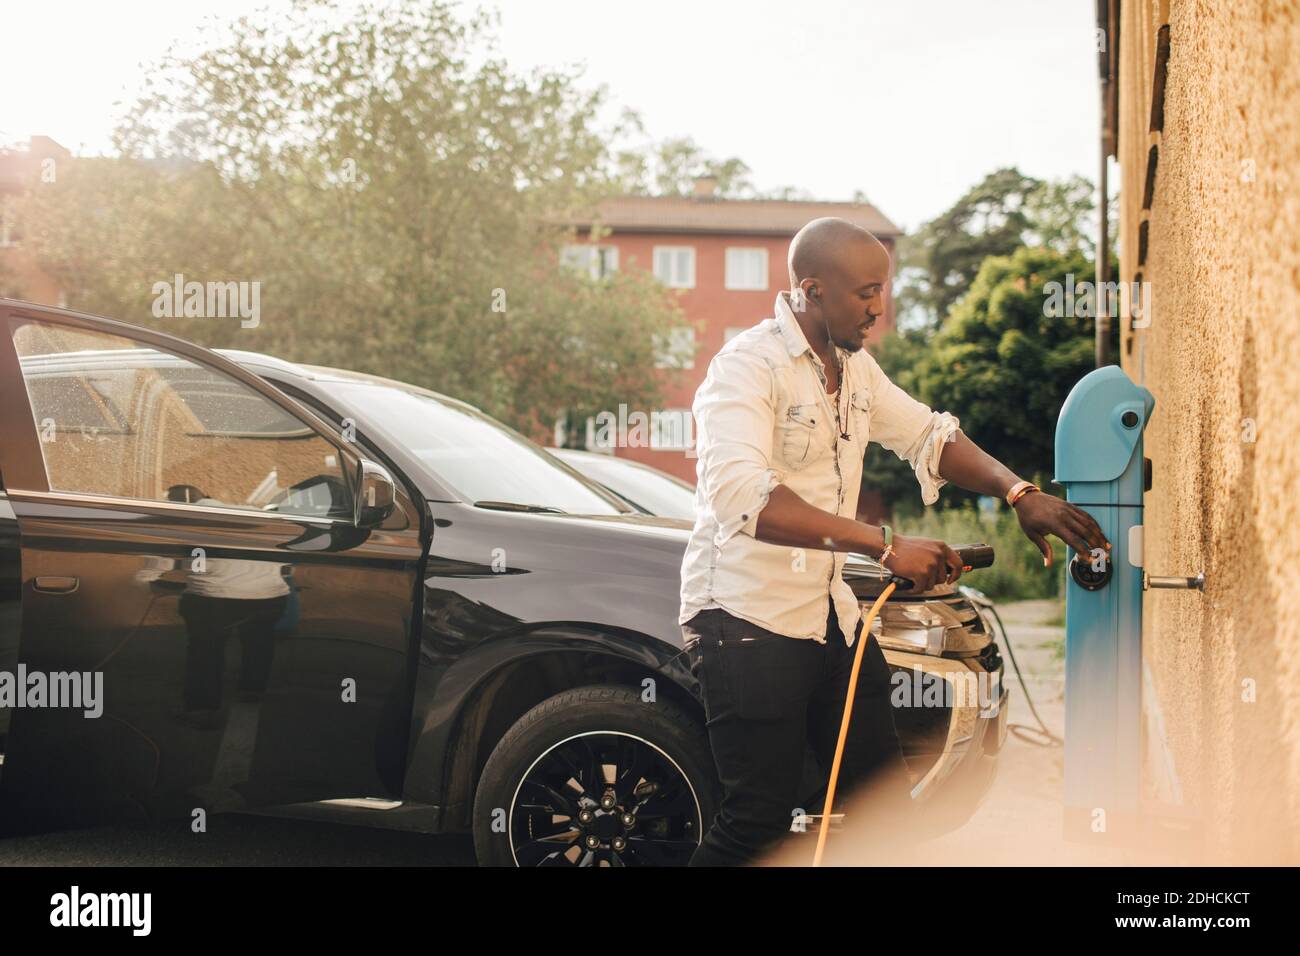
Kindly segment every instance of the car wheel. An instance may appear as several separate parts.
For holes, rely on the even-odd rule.
[[[476,854],[481,865],[512,866],[685,866],[716,810],[718,791],[707,735],[701,721],[669,701],[645,702],[636,689],[618,686],[591,686],[556,694],[525,713],[497,744],[484,769],[475,796],[473,826]]]

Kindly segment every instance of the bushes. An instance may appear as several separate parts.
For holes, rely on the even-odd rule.
[[[1057,597],[1064,594],[1065,547],[1057,539],[1048,538],[1054,553],[1052,569],[1044,568],[1041,554],[1023,533],[1013,511],[999,503],[995,511],[982,512],[972,504],[941,509],[927,509],[917,514],[898,514],[893,524],[895,531],[907,535],[941,539],[952,545],[980,543],[990,544],[995,548],[996,558],[993,567],[963,574],[961,582],[982,591],[992,599],[1015,600]]]

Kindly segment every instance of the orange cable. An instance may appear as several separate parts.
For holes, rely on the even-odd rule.
[[[830,772],[823,812],[821,820],[813,866],[820,868],[824,852],[833,802],[844,749],[850,724],[853,703],[865,646],[870,636],[870,629],[881,607],[895,589],[897,584],[890,582],[870,608],[866,616],[859,640],[851,672],[839,735]]]

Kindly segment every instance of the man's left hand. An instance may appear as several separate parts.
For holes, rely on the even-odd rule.
[[[1013,507],[1023,531],[1043,555],[1045,566],[1051,566],[1053,551],[1046,539],[1046,534],[1054,534],[1077,552],[1087,555],[1094,549],[1099,548],[1109,552],[1111,547],[1095,520],[1085,511],[1059,498],[1041,491],[1024,494]]]

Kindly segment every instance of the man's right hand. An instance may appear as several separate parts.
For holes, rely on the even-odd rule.
[[[915,591],[926,591],[942,583],[956,582],[962,572],[961,558],[944,541],[898,535],[893,536],[894,551],[884,564],[894,575],[912,581]]]

